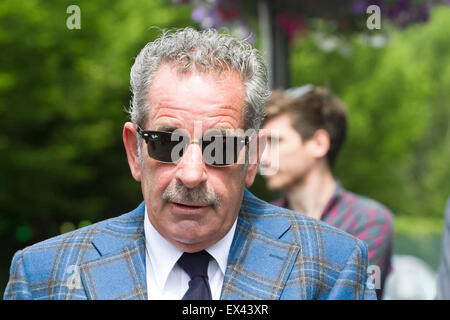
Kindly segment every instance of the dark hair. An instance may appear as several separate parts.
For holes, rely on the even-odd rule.
[[[343,102],[330,92],[328,89],[320,87],[313,87],[309,91],[295,98],[286,94],[286,91],[279,89],[274,91],[266,104],[265,109],[266,116],[265,122],[279,115],[286,113],[290,114],[293,127],[305,141],[311,138],[317,130],[322,129],[328,133],[330,140],[330,148],[326,156],[328,167],[333,168],[338,154],[346,138],[347,130],[347,112],[346,107]]]

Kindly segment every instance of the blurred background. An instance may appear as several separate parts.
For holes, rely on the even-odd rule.
[[[444,206],[450,191],[450,1],[377,0],[369,1],[279,1],[233,0],[185,1],[155,0],[77,1],[1,0],[0,5],[0,290],[2,295],[8,279],[10,263],[14,252],[30,244],[133,210],[142,199],[139,185],[130,174],[121,137],[123,125],[128,119],[124,109],[130,104],[129,73],[134,58],[146,43],[158,37],[160,28],[191,26],[195,28],[224,27],[236,36],[246,38],[262,51],[270,67],[272,88],[301,86],[307,83],[328,87],[349,106],[349,136],[339,158],[334,172],[345,188],[380,201],[395,213],[394,255],[418,258],[432,279],[439,265]],[[266,190],[264,178],[259,175],[250,190],[268,202],[279,196]],[[372,3],[380,7],[381,27],[376,29],[376,17],[365,11]],[[76,21],[76,11],[67,11],[69,5],[78,5],[80,19]]]

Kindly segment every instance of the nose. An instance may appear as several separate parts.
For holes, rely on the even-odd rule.
[[[190,144],[187,148],[179,162],[177,166],[176,178],[181,182],[188,188],[193,188],[207,181],[207,175],[206,166],[203,160],[202,150],[198,144]]]

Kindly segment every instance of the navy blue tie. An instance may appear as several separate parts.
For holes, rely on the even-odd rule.
[[[189,282],[189,287],[181,300],[212,300],[211,290],[210,289],[207,272],[208,268],[209,261],[211,257],[204,249],[202,251],[194,253],[183,253],[183,254],[178,261],[178,265],[188,274],[191,280]]]

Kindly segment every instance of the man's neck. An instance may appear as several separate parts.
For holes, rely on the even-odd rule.
[[[305,214],[310,217],[320,220],[324,210],[334,192],[336,187],[336,183],[329,169],[324,167],[311,170],[308,174],[287,190],[287,196],[289,203],[290,209]]]

